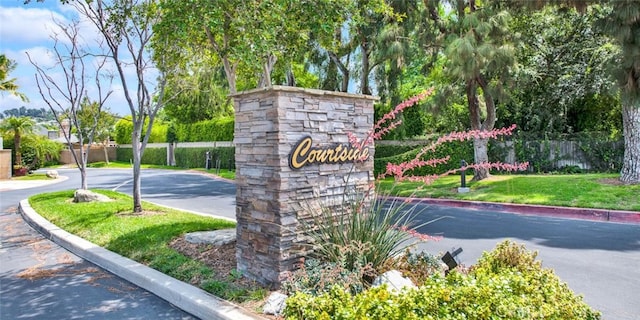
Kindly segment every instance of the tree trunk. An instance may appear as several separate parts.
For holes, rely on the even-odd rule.
[[[81,174],[81,189],[83,190],[87,190],[88,188],[88,186],[86,174],[86,169],[85,167],[81,167],[79,170]]]
[[[230,94],[234,94],[237,93],[236,74],[236,69],[237,65],[232,64],[226,57],[222,59],[225,72],[225,73],[229,87]]]
[[[482,75],[478,75],[476,79],[468,81],[466,90],[471,118],[472,129],[475,130],[489,131],[494,129],[496,118],[496,114],[495,103],[492,96],[489,92],[487,83]],[[480,164],[489,162],[488,155],[488,139],[480,139],[476,138],[474,141],[474,163]],[[474,173],[473,181],[479,181],[490,177],[490,170],[487,168],[475,168]],[[478,86],[482,89],[486,110],[486,117],[483,122],[481,118],[481,109],[478,100]]]
[[[83,144],[81,144],[80,147],[80,164],[79,169],[81,173],[81,189],[86,190],[88,189],[88,183],[86,177],[86,173],[87,161],[89,154],[90,147],[87,144],[86,150]],[[74,152],[75,154],[75,151],[71,151]]]
[[[361,93],[367,95],[371,95],[371,92],[369,84],[370,62],[369,56],[371,50],[368,43],[365,38],[361,44],[362,58],[362,64],[361,87]]]
[[[104,155],[105,159],[105,163],[108,165],[110,164],[109,159],[107,147],[107,143],[104,143],[103,146]]]
[[[19,166],[22,165],[21,150],[21,136],[19,132],[15,130],[14,137],[15,159],[15,165]]]
[[[277,61],[277,57],[270,53],[267,59],[263,65],[263,71],[259,81],[258,86],[260,88],[269,87],[272,85],[271,76],[272,71],[274,66]]]
[[[622,111],[623,123],[624,149],[623,166],[622,165],[620,180],[625,183],[634,184],[640,183],[640,106],[637,106],[627,99],[623,99]]]
[[[134,160],[133,163],[133,188],[132,192],[133,200],[133,212],[136,213],[142,212],[141,199],[141,184],[140,173],[141,151],[140,133],[142,128],[143,119],[138,119],[138,123],[134,122],[134,129],[132,135],[132,151]]]
[[[296,87],[296,80],[291,66],[289,66],[288,70],[287,68],[286,78],[287,86]]]
[[[473,139],[474,151],[474,160],[476,164],[488,163],[488,139]],[[476,168],[474,171],[474,176],[472,180],[475,181],[479,181],[487,178],[490,176],[489,169],[485,168]]]
[[[477,84],[475,80],[468,80],[466,84],[466,92],[469,114],[470,112],[471,130],[481,130],[482,128],[481,115],[480,117],[481,112],[477,94]],[[488,161],[487,148],[488,141],[485,139],[473,139],[474,151],[474,163],[479,164]],[[487,178],[489,175],[489,170],[484,168],[475,168],[474,171],[473,181],[478,181]]]

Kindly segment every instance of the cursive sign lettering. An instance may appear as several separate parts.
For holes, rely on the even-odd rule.
[[[306,136],[299,141],[293,148],[289,156],[289,166],[293,169],[299,169],[306,165],[315,164],[336,164],[348,162],[353,162],[366,160],[369,156],[369,149],[356,147],[349,144],[339,144],[328,147],[313,147],[312,137]]]

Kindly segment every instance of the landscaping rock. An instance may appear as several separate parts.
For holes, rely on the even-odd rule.
[[[286,305],[285,300],[289,297],[283,293],[277,292],[273,292],[268,298],[263,308],[263,313],[276,316],[281,315]]]
[[[50,170],[46,171],[46,177],[50,178],[57,179],[59,176],[58,172],[55,170]]]
[[[410,279],[403,277],[401,272],[394,270],[390,270],[375,278],[372,284],[373,287],[377,287],[386,284],[388,292],[399,292],[405,289],[410,289],[417,288]]]
[[[185,234],[185,240],[190,243],[199,244],[214,244],[212,245],[220,246],[232,243],[236,241],[236,229],[224,229],[220,230],[210,231],[205,231],[189,233]]]
[[[73,201],[77,203],[84,202],[108,202],[113,200],[104,195],[96,193],[93,192],[88,190],[79,189],[74,192],[74,199]]]

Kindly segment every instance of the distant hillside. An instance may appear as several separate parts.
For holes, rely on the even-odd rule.
[[[37,109],[30,109],[23,106],[19,108],[15,108],[3,111],[0,115],[0,119],[7,118],[12,116],[19,117],[24,116],[32,118],[38,122],[43,121],[49,121],[54,120],[54,116],[51,110],[43,108]]]

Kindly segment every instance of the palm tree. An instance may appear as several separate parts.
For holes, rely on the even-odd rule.
[[[15,84],[16,78],[7,79],[10,72],[14,70],[16,66],[15,62],[7,58],[5,54],[0,54],[0,92],[8,92],[13,95],[17,96],[23,101],[28,101],[27,97],[23,94],[17,91],[19,85]]]
[[[14,137],[15,166],[22,166],[21,147],[21,138],[23,134],[32,132],[35,122],[31,118],[27,117],[17,117],[13,116],[3,120],[0,124],[0,129],[4,132],[12,133]]]

